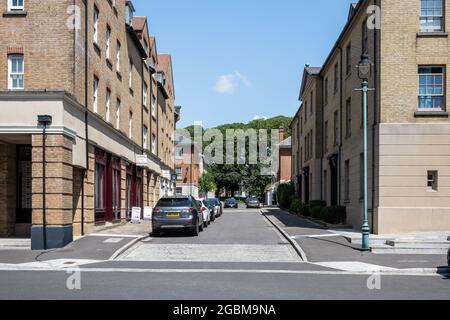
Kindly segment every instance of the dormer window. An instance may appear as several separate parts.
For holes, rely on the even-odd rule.
[[[23,11],[24,9],[24,1],[26,0],[8,0],[8,11]]]
[[[126,1],[125,10],[125,19],[126,23],[130,26],[132,26],[133,22],[133,18],[135,10],[134,6],[132,2],[133,1]]]

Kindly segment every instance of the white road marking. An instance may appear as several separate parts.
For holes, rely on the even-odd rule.
[[[44,261],[36,262],[26,263],[14,265],[11,266],[16,266],[20,268],[25,268],[25,269],[29,268],[46,269],[50,268],[51,269],[65,269],[77,267],[85,265],[97,263],[102,262],[97,260],[75,259],[59,259],[55,260]],[[0,264],[1,267],[4,264]]]
[[[104,243],[115,244],[119,243],[125,239],[123,238],[110,238],[102,242]]]
[[[399,269],[388,267],[370,264],[355,261],[351,261],[347,262],[346,261],[342,262],[331,262],[313,263],[316,265],[348,272],[369,272],[373,273],[380,272],[385,272],[398,271]]]
[[[336,234],[319,234],[317,235],[299,235],[291,236],[292,239],[311,238],[320,238],[335,237],[339,237],[342,235]]]
[[[438,269],[418,269],[398,270],[378,272],[374,272],[366,271],[362,272],[348,271],[318,271],[296,270],[272,270],[250,269],[154,269],[132,268],[83,268],[79,270],[82,273],[166,273],[164,274],[175,273],[201,274],[210,273],[223,273],[260,274],[273,274],[296,275],[342,275],[369,276],[376,273],[384,275],[428,277],[442,277],[442,274],[438,274]],[[67,269],[46,267],[48,268],[26,267],[19,265],[14,265],[0,264],[0,271],[15,271],[56,272],[66,272]]]
[[[182,261],[205,262],[300,262],[301,260],[298,256],[289,246],[281,245],[228,245],[220,244],[216,245],[206,244],[152,244],[143,243],[133,248],[121,256],[118,260],[135,261]]]
[[[116,234],[106,234],[92,233],[94,234],[90,234],[87,236],[94,237],[104,237],[111,238],[115,237],[130,238],[139,238],[143,236],[138,235],[134,235]]]

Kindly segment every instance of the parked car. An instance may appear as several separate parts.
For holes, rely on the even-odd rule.
[[[235,208],[237,209],[239,205],[238,204],[237,200],[234,198],[230,198],[226,200],[225,203],[224,207],[227,208]]]
[[[447,255],[447,262],[449,267],[450,267],[450,247]]]
[[[204,221],[204,216],[198,203],[193,197],[187,196],[185,197],[178,196],[174,197],[165,197],[159,200],[153,211],[152,220],[152,230],[153,236],[159,236],[162,230],[189,230],[193,236],[198,236],[199,232],[203,231]]]
[[[211,221],[215,221],[216,218],[220,217],[222,209],[222,205],[220,201],[216,198],[205,199],[205,203],[209,209],[211,213]]]
[[[258,198],[254,197],[248,197],[246,203],[247,208],[261,208],[261,204]]]
[[[203,226],[206,228],[210,225],[211,221],[211,214],[210,210],[204,201],[205,200],[197,200],[201,211],[203,215]]]

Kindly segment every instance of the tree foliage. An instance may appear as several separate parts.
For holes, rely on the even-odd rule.
[[[271,182],[272,177],[260,175],[263,164],[250,164],[236,164],[232,165],[228,164],[210,164],[208,170],[208,176],[204,179],[208,180],[213,179],[217,191],[223,190],[232,195],[243,187],[249,194],[259,197],[262,201],[267,187]],[[218,129],[222,133],[225,147],[226,131],[230,129],[235,130],[242,130],[255,129],[259,135],[259,129],[273,130],[283,128],[287,139],[291,134],[291,130],[290,125],[293,118],[282,116],[278,116],[273,118],[255,120],[246,124],[242,123],[233,123],[221,125],[212,129]],[[190,126],[185,128],[193,138],[194,126]],[[246,155],[248,158],[248,143],[246,143]],[[204,143],[203,148],[207,148],[208,144]],[[206,131],[202,127],[202,132]],[[234,150],[236,160],[236,150]],[[204,189],[199,191],[206,192]]]

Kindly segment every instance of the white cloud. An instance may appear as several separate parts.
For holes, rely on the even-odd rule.
[[[236,86],[235,79],[234,75],[223,75],[218,78],[218,79],[215,86],[215,91],[222,94],[233,94],[235,90]]]
[[[257,116],[253,117],[252,121],[259,120],[267,120],[268,118],[268,117],[256,115]]]
[[[234,94],[237,88],[242,84],[248,88],[254,87],[250,80],[244,75],[237,71],[233,73],[219,76],[216,82],[214,89],[217,92],[221,94],[230,94],[230,95]]]

